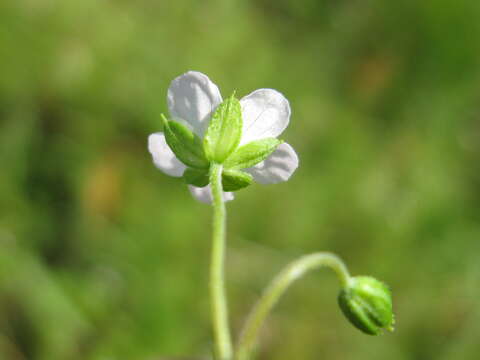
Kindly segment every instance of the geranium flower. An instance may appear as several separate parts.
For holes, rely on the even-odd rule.
[[[215,110],[223,101],[218,87],[205,75],[199,72],[189,71],[173,80],[168,90],[167,98],[171,119],[184,125],[201,139],[203,139]],[[257,140],[278,137],[285,129],[289,122],[291,112],[288,100],[278,91],[271,89],[259,89],[240,99],[241,113],[243,123],[239,147]],[[273,184],[288,180],[298,166],[298,158],[296,152],[289,144],[281,142],[269,156],[262,161],[243,170],[252,176],[255,181],[261,184]],[[168,175],[181,178],[187,168],[186,164],[179,160],[167,143],[165,133],[159,132],[149,135],[148,147],[156,167]],[[208,203],[212,200],[210,185],[200,187],[189,185],[189,189],[194,197],[200,201]],[[224,201],[232,200],[234,196],[232,192],[224,192]]]

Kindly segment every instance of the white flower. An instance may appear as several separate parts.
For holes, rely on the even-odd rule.
[[[186,125],[199,137],[203,138],[211,117],[216,108],[223,101],[218,87],[205,75],[199,72],[190,71],[173,80],[168,90],[167,100],[171,118]],[[278,137],[288,125],[291,111],[288,100],[278,91],[271,89],[259,89],[240,99],[243,123],[240,146],[255,140],[271,137]],[[293,148],[285,142],[280,144],[268,158],[252,167],[243,170],[252,175],[257,182],[263,184],[272,184],[288,180],[298,166],[298,158]],[[167,144],[163,133],[154,133],[149,136],[149,149],[156,167],[170,176],[181,177],[185,171],[186,167],[174,154]],[[188,185],[193,196],[200,201],[208,203],[212,200],[210,185],[200,188]],[[233,193],[227,192],[223,194],[225,202],[233,199]]]

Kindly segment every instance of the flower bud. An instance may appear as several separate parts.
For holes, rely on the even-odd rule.
[[[392,301],[390,291],[386,285],[372,277],[364,276],[357,276],[350,279],[346,287],[342,289],[338,297],[338,302],[342,311],[352,324],[363,332],[372,335],[378,335],[383,328],[393,332],[394,317],[392,310]]]

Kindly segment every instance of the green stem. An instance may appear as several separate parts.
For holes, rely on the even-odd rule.
[[[226,236],[225,232],[226,224],[226,211],[225,204],[223,200],[222,173],[223,165],[212,163],[210,170],[210,181],[213,200],[213,232],[210,271],[210,282],[209,286],[210,290],[212,319],[214,338],[214,355],[216,360],[230,360],[232,357],[232,346],[228,320],[228,316],[226,294],[224,282],[224,261]]]
[[[263,294],[256,304],[247,318],[239,339],[235,356],[235,360],[250,360],[252,352],[257,340],[259,331],[265,319],[279,299],[293,282],[301,277],[307,272],[317,268],[325,266],[331,268],[336,274],[343,288],[349,283],[350,276],[346,267],[340,258],[333,254],[324,252],[304,256],[291,263],[279,273],[265,290]]]

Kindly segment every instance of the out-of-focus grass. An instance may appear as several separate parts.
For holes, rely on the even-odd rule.
[[[167,112],[165,97],[168,84],[176,76],[192,68],[208,74],[227,95],[235,88],[240,96],[260,87],[278,88],[290,100],[293,111],[291,123],[283,137],[296,148],[302,164],[290,182],[273,186],[256,185],[240,192],[229,206],[228,279],[234,330],[238,330],[249,307],[275,272],[297,255],[320,250],[335,251],[347,261],[353,274],[366,273],[388,281],[393,290],[398,330],[393,334],[372,339],[358,332],[343,319],[334,299],[339,288],[330,273],[315,274],[293,288],[267,323],[259,359],[476,359],[480,350],[475,334],[480,331],[478,306],[480,267],[480,160],[479,90],[480,86],[480,3],[472,1],[299,1],[101,1],[4,1],[0,5],[0,296],[0,359],[149,359],[164,355],[206,355],[210,345],[207,285],[210,213],[207,206],[194,202],[181,182],[163,175],[153,167],[146,146],[146,136],[160,128],[159,113]]]

